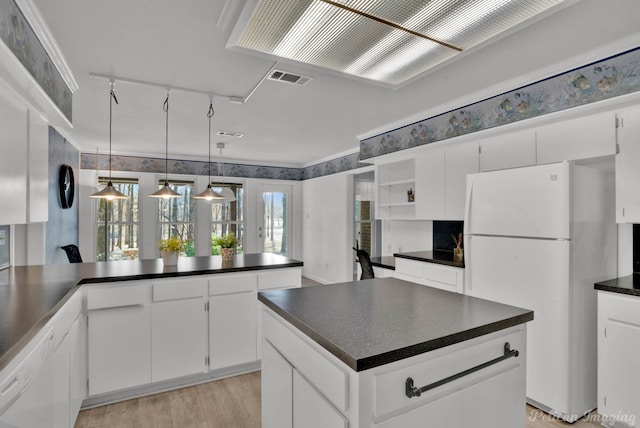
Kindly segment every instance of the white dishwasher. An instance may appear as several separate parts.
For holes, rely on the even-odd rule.
[[[53,426],[54,393],[54,379],[52,354],[55,343],[53,329],[51,329],[37,343],[20,364],[7,376],[0,379],[0,428],[8,427],[31,428],[47,428]]]

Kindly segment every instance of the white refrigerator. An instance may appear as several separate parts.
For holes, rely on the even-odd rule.
[[[565,162],[553,164],[467,175],[464,230],[465,266],[465,294],[533,310],[535,319],[527,325],[527,402],[570,423],[597,407],[597,312],[594,282],[615,276],[617,267],[617,230],[615,222],[613,170],[602,165],[582,166]]]

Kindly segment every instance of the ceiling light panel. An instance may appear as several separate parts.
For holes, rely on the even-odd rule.
[[[415,0],[396,2],[381,0],[260,0],[237,43],[242,47],[326,68],[393,85],[401,84],[459,53],[480,44],[558,4],[564,0]]]

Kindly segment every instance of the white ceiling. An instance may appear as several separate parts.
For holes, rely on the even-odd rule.
[[[461,106],[640,45],[640,2],[633,0],[566,0],[563,7],[512,34],[481,48],[466,52],[418,79],[397,89],[390,89],[321,69],[285,61],[279,63],[277,68],[315,78],[304,87],[265,80],[245,104],[233,104],[222,98],[214,98],[214,130],[239,131],[246,135],[241,139],[213,136],[213,143],[226,142],[225,159],[288,166],[305,166],[358,149],[358,138],[379,132]],[[105,153],[108,147],[108,82],[88,75],[95,73],[245,98],[276,62],[273,58],[225,49],[233,25],[220,29],[217,25],[225,0],[148,1],[112,0],[104,2],[80,0],[33,0],[57,41],[79,85],[73,100],[73,129],[62,131],[81,151]],[[116,91],[120,105],[114,106],[113,129],[113,153],[158,157],[164,155],[164,89],[117,82]],[[173,158],[205,160],[207,155],[207,114],[209,98],[205,95],[173,90],[170,97],[169,156]],[[229,0],[232,4],[245,3],[241,0]]]

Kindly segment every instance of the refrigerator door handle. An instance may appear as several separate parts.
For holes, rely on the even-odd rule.
[[[464,248],[465,270],[464,279],[464,288],[465,292],[472,289],[470,268],[471,264],[471,244],[470,246],[471,238],[469,232],[472,196],[473,190],[473,180],[467,179],[467,187],[464,220],[464,232],[463,236]]]

